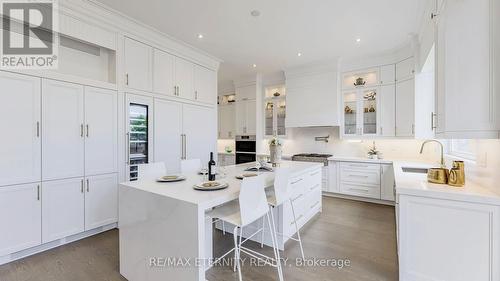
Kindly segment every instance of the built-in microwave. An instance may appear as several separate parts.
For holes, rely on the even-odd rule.
[[[236,147],[235,152],[236,160],[236,164],[240,164],[244,163],[255,162],[256,160],[256,135],[238,135],[235,139],[235,143]]]

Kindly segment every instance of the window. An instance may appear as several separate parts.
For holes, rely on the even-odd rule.
[[[453,157],[461,158],[474,161],[476,160],[476,142],[473,140],[449,140],[448,143],[448,155],[452,156]]]

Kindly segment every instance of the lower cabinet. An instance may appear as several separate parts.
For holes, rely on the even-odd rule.
[[[0,257],[32,247],[37,246],[41,244],[41,228],[42,218],[41,214],[42,210],[40,183],[29,184],[12,186],[0,187],[0,225],[4,226],[0,232]]]
[[[66,179],[23,185],[0,187],[0,225],[9,226],[4,230],[0,231],[0,256],[11,254],[23,250],[113,223],[118,222],[118,182],[117,173],[103,175]]]
[[[42,198],[43,202],[42,207],[42,242],[46,243],[85,231],[84,219],[85,215],[85,200],[84,178],[74,178],[68,179],[45,182],[42,185]]]
[[[413,195],[400,194],[398,223],[399,233],[399,280],[436,280],[449,281],[468,280],[481,281],[500,280],[500,206],[469,202],[413,196]]]
[[[369,163],[359,162],[329,161],[328,172],[328,189],[322,190],[327,192],[372,199],[388,201],[395,201],[394,173],[392,164]]]
[[[85,208],[85,230],[90,230],[98,227],[117,222],[118,220],[118,183],[117,174],[110,174],[106,175],[102,175],[90,177],[86,179]]]

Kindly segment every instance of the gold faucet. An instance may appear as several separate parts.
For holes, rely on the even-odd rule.
[[[440,159],[441,168],[446,168],[445,162],[444,159],[444,148],[442,143],[436,140],[427,140],[422,143],[420,151],[420,154],[424,153],[423,152],[424,147],[427,143],[434,142],[438,143],[440,145],[441,161]]]

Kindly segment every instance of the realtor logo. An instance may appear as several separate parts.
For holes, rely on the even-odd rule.
[[[0,12],[2,16],[2,22],[0,62],[0,68],[9,69],[52,69],[57,68],[57,60],[59,40],[57,29],[58,20],[56,8],[56,0],[42,0],[38,1],[20,0],[0,0],[1,5]]]

